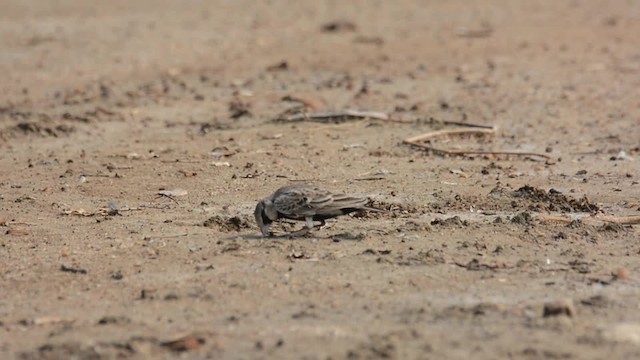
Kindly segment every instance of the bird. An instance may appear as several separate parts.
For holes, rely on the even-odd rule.
[[[281,187],[271,195],[259,201],[256,206],[254,216],[264,238],[272,235],[269,230],[269,225],[275,221],[282,218],[305,221],[306,226],[300,230],[290,233],[289,236],[302,236],[310,232],[314,227],[314,221],[320,221],[319,228],[325,225],[327,219],[359,211],[369,211],[384,212],[381,210],[367,206],[369,199],[365,197],[352,196],[340,193],[334,193],[312,184],[302,183]]]

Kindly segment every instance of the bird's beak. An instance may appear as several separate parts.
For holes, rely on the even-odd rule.
[[[260,227],[263,237],[269,237],[271,235],[269,231],[269,226],[267,225],[260,225]]]
[[[263,237],[267,237],[271,234],[269,232],[269,228],[268,224],[265,224],[263,220],[264,206],[263,202],[261,200],[257,205],[254,213],[256,222],[260,229],[263,236]]]

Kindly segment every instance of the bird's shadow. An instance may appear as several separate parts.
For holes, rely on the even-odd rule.
[[[346,241],[362,241],[366,237],[362,234],[354,235],[350,233],[343,233],[321,236],[314,231],[302,234],[295,232],[290,233],[272,234],[266,238],[259,233],[241,234],[232,235],[219,239],[225,241],[250,240],[258,241],[281,240],[299,241],[320,240],[330,240],[335,242]]]
[[[299,240],[322,239],[330,239],[330,237],[319,237],[312,234],[308,234],[300,236],[296,236],[286,233],[282,234],[273,234],[267,237],[265,237],[260,234],[238,234],[225,237],[219,239],[225,241],[248,240],[260,241],[277,240]]]

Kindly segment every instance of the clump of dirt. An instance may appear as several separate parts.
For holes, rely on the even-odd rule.
[[[455,216],[445,219],[436,219],[431,222],[431,225],[438,226],[449,227],[453,226],[458,227],[468,226],[469,222],[466,220],[461,220],[459,216]]]
[[[204,221],[203,226],[215,229],[219,231],[226,232],[238,232],[244,229],[248,229],[252,228],[251,224],[248,218],[249,217],[236,215],[236,216],[227,217],[219,215],[216,215]]]
[[[58,137],[72,133],[77,129],[73,126],[63,124],[47,126],[42,125],[35,122],[21,122],[16,125],[10,127],[1,131],[0,130],[0,135],[10,137],[14,137],[19,134],[24,135],[33,134],[45,137]]]
[[[76,343],[66,343],[62,344],[47,344],[43,345],[36,350],[31,352],[27,352],[20,354],[20,358],[24,360],[37,359],[48,359],[71,358],[73,357],[87,359],[99,359],[103,357],[95,350],[96,349],[84,347]]]
[[[394,257],[390,256],[393,252],[388,249],[377,250],[371,249],[367,249],[361,255],[377,255],[376,262],[405,266],[417,266],[434,265],[445,264],[445,260],[443,251],[439,249],[432,249],[412,254],[401,254]]]
[[[556,212],[586,212],[594,214],[601,210],[596,204],[592,203],[585,197],[578,199],[565,195],[553,189],[548,191],[527,185],[520,188],[514,191],[501,185],[494,187],[487,195],[470,195],[456,194],[452,197],[442,198],[435,202],[429,205],[430,209],[437,212],[458,211],[465,211],[471,208],[493,211],[522,211],[545,212],[549,211]]]
[[[625,227],[621,224],[615,223],[607,223],[598,228],[598,230],[602,232],[614,232],[616,233],[625,231]]]
[[[534,203],[528,205],[528,209],[534,211],[540,211],[544,210],[549,211],[576,212],[582,212],[597,213],[600,209],[597,205],[592,203],[585,197],[577,200],[573,198],[566,196],[559,192],[552,189],[547,192],[545,190],[526,185],[511,193],[511,196],[515,198],[521,198],[532,202]]]
[[[403,224],[399,225],[396,229],[397,232],[413,232],[428,231],[430,230],[430,226],[428,224],[424,223],[417,222],[413,220],[408,220]]]
[[[335,242],[344,241],[342,240],[351,241],[361,241],[365,239],[366,237],[367,236],[363,233],[359,233],[343,232],[344,233],[339,233],[331,236],[331,239]]]
[[[229,111],[231,119],[238,119],[245,116],[250,117],[252,116],[251,109],[251,103],[245,102],[235,99],[229,103]]]
[[[175,353],[194,350],[206,343],[205,337],[195,334],[190,334],[180,338],[162,342],[154,337],[132,337],[126,341],[101,342],[93,346],[88,346],[73,342],[69,342],[58,344],[46,344],[33,351],[20,353],[20,358],[25,360],[34,359],[53,359],[68,358],[91,359],[124,358],[128,358],[138,356],[147,357],[171,351]]]
[[[388,358],[398,358],[398,346],[397,341],[392,335],[371,335],[368,340],[360,344],[357,348],[349,350],[346,355],[346,358],[351,359]]]
[[[7,138],[34,135],[42,137],[59,137],[71,134],[77,131],[76,124],[89,124],[95,120],[118,119],[122,120],[122,116],[114,111],[107,110],[97,105],[93,110],[55,111],[46,112],[36,111],[25,111],[14,109],[0,109],[0,121],[6,119],[11,121],[8,126],[0,126],[0,136]]]
[[[408,266],[433,265],[444,264],[445,260],[442,250],[438,249],[432,249],[425,251],[420,251],[416,254],[406,256],[400,255],[395,260],[395,264],[399,265]]]
[[[533,219],[530,213],[526,212],[522,212],[512,217],[510,221],[513,223],[521,225],[530,225],[533,220]]]
[[[441,312],[435,315],[435,320],[455,319],[462,320],[491,314],[500,312],[502,309],[498,304],[492,303],[484,302],[469,306],[461,305],[452,305],[443,309]]]

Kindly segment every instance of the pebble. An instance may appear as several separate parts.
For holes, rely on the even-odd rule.
[[[570,299],[561,299],[559,300],[552,301],[544,304],[543,317],[560,316],[562,315],[570,317],[576,317],[576,310],[572,300]]]

